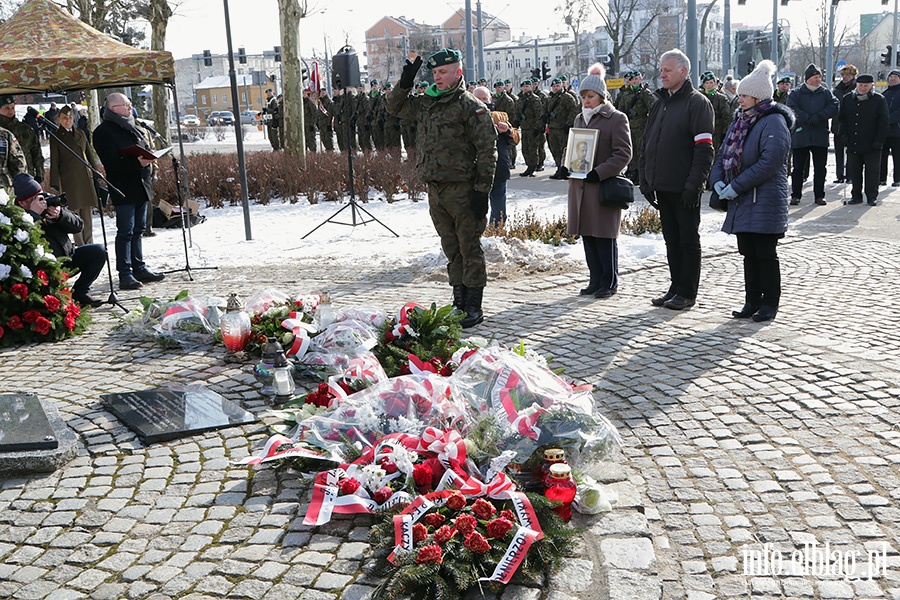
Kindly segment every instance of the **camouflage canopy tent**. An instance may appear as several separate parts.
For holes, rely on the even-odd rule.
[[[174,61],[170,52],[141,50],[119,42],[77,19],[48,0],[28,0],[16,13],[0,26],[0,94],[16,94],[46,92],[67,92],[97,88],[149,84],[174,85]]]

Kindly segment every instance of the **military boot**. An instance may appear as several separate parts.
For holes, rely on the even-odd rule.
[[[465,307],[466,317],[461,320],[460,325],[463,329],[470,328],[483,322],[482,302],[483,294],[483,287],[473,288],[466,288],[466,298]]]
[[[467,296],[467,289],[465,285],[460,284],[456,285],[453,285],[453,299],[452,306],[461,312],[465,311],[466,300]]]
[[[522,177],[530,177],[534,176],[535,168],[530,166],[528,166],[526,170],[519,174],[521,178]]]

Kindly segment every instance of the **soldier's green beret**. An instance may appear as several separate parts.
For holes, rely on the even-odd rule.
[[[632,74],[631,76],[632,78],[637,77],[643,77],[643,75],[641,71],[636,69],[631,72]]]
[[[779,78],[777,82],[778,83],[793,83],[792,78],[789,76],[784,76],[780,78]]]
[[[15,99],[14,96],[10,95],[2,95],[4,96],[0,96],[0,106],[6,106],[6,105],[15,103]]]
[[[483,77],[478,80],[479,85],[480,84],[485,84],[487,83],[487,79]]]
[[[706,71],[700,75],[700,80],[701,82],[705,82],[711,80],[716,80],[716,76],[710,71]]]
[[[632,70],[628,71],[622,76],[626,79],[629,79],[634,77],[635,76],[635,72]]]
[[[562,82],[562,81],[559,77],[555,78],[551,81],[551,85],[561,84]]]
[[[460,52],[454,49],[444,48],[433,54],[429,57],[426,63],[428,67],[432,69],[439,66],[447,65],[459,62],[462,60],[462,56]]]
[[[503,86],[504,84],[505,83],[501,80],[498,80],[494,82],[493,86],[496,87]]]
[[[564,74],[563,74],[559,76],[559,79],[562,81],[560,82],[564,82],[568,80],[567,76]]]
[[[379,83],[377,79],[372,79],[369,83],[371,87],[371,85],[376,85]]]
[[[502,82],[505,84],[511,84],[511,80],[510,79],[506,79]]]
[[[421,81],[416,84],[417,89],[418,88],[427,88],[429,84],[425,81]]]
[[[530,78],[524,80],[520,83],[520,87],[522,87],[526,85],[531,85],[532,82]]]
[[[388,81],[389,82],[385,82],[385,83],[383,86],[384,89],[390,89],[392,88],[392,84]]]

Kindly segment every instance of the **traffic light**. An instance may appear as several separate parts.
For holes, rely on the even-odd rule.
[[[537,68],[535,68],[531,70],[531,72],[532,78],[538,80],[541,76],[541,69]]]
[[[783,6],[787,6],[789,1],[790,0],[781,0],[781,5]]]
[[[211,50],[204,50],[203,52],[203,56],[204,66],[212,66]]]
[[[282,47],[280,46],[274,46],[274,56],[273,58],[275,62],[281,62],[282,60],[281,53],[282,55]]]
[[[610,75],[616,75],[616,62],[615,57],[613,53],[608,53],[607,58],[608,58],[607,63],[607,73]]]
[[[545,81],[551,77],[549,67],[546,61],[541,63],[541,79]]]
[[[887,52],[881,54],[882,59],[881,60],[881,64],[889,67],[892,65],[893,45],[886,45]]]
[[[746,0],[738,0],[738,5],[744,5],[746,4]]]
[[[749,75],[754,70],[756,66],[756,62],[753,60],[747,62],[747,75]]]
[[[247,57],[246,52],[244,47],[240,47],[238,50],[238,62],[241,64],[247,64]]]
[[[308,68],[304,66],[304,67],[301,68],[301,77],[302,81],[306,81],[309,77],[309,75]]]

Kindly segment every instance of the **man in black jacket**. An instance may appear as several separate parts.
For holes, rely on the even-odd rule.
[[[887,136],[889,119],[887,103],[882,95],[874,92],[874,76],[861,73],[857,78],[856,90],[843,97],[838,117],[841,135],[848,151],[847,173],[852,184],[850,204],[862,204],[863,173],[865,169],[865,184],[864,189],[868,204],[875,207],[877,199],[882,148]]]
[[[20,173],[14,178],[13,185],[17,204],[28,212],[41,227],[52,252],[58,258],[69,258],[69,264],[81,273],[72,289],[73,300],[83,306],[98,306],[103,303],[89,296],[90,287],[100,273],[107,258],[106,249],[100,244],[89,244],[76,247],[68,235],[78,233],[83,229],[83,221],[79,216],[59,204],[48,205],[47,198],[40,185],[30,174]]]
[[[831,131],[834,136],[835,148],[835,156],[836,172],[837,176],[834,183],[843,183],[848,179],[846,167],[847,151],[841,135],[839,120],[836,118],[832,120]],[[856,86],[856,77],[858,74],[858,68],[851,64],[847,64],[839,70],[841,79],[834,87],[832,91],[834,97],[840,101],[847,94],[853,91]]]
[[[659,99],[651,108],[644,134],[639,166],[640,191],[651,204],[659,209],[671,279],[670,287],[665,294],[650,301],[655,305],[679,311],[695,305],[699,284],[701,252],[699,231],[700,217],[700,199],[714,159],[713,145],[714,117],[713,107],[705,95],[693,87],[688,77],[691,66],[689,58],[678,50],[670,50],[660,57],[661,87],[656,93]]]
[[[888,76],[888,86],[883,95],[888,105],[889,121],[889,127],[881,158],[880,183],[886,186],[889,170],[888,159],[889,153],[893,158],[893,170],[892,187],[900,187],[900,69],[893,69]]]
[[[119,276],[119,288],[124,289],[137,289],[142,287],[142,283],[164,280],[164,274],[151,272],[143,261],[142,234],[146,228],[147,204],[152,198],[152,166],[156,161],[122,152],[134,146],[149,150],[147,142],[133,116],[131,102],[122,93],[113,93],[106,97],[102,123],[93,132],[93,144],[99,158],[104,166],[108,180],[123,193],[123,198],[112,192],[111,199],[116,209],[117,232],[115,241],[116,255],[116,266]]]

